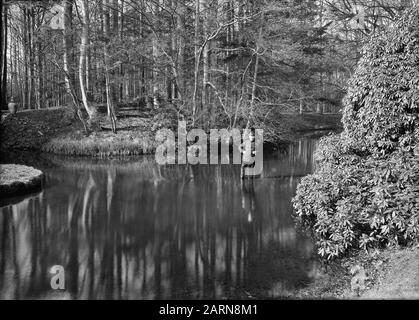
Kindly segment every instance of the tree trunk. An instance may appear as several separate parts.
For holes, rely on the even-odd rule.
[[[81,3],[82,25],[81,41],[80,46],[79,69],[79,81],[83,104],[89,116],[89,119],[92,120],[95,118],[96,114],[94,107],[90,107],[88,103],[86,91],[85,79],[86,61],[86,50],[89,37],[89,10],[87,0],[83,0]]]
[[[120,87],[120,101],[123,101],[124,97],[124,85],[126,85],[125,89],[125,99],[128,99],[129,94],[127,88],[127,83],[125,79],[125,75],[126,71],[124,67],[123,63],[121,63],[119,69],[119,75],[121,80]],[[119,28],[118,32],[119,34],[119,38],[122,44],[123,32],[124,23],[123,16],[124,14],[123,9],[124,5],[124,1],[122,0],[120,10],[121,12],[119,24]]]
[[[114,38],[118,37],[122,40],[122,33],[120,32],[119,19],[119,9],[118,0],[112,0],[112,7],[111,11],[112,15],[112,35]],[[122,82],[123,74],[123,68],[122,63],[121,63],[117,72],[119,76],[115,79],[113,80],[116,82],[115,86],[116,90],[115,94],[118,96],[114,97],[120,102],[122,101],[123,97],[123,80]]]
[[[1,24],[0,24],[2,28],[0,38],[1,38],[0,43],[0,47],[1,55],[0,53],[1,73],[1,95],[0,99],[2,108],[7,105],[7,49],[8,27],[8,17],[7,6],[5,6],[3,13],[3,4],[1,10],[0,14],[1,18]]]
[[[192,120],[194,126],[196,120],[197,104],[198,84],[200,59],[199,48],[199,30],[200,8],[200,0],[195,0],[195,25],[194,46],[195,50],[194,51],[195,60],[194,81],[193,105],[192,112]]]
[[[30,81],[30,87],[29,94],[31,104],[28,106],[32,109],[36,109],[35,96],[34,91],[35,93],[35,72],[34,65],[35,67],[34,44],[34,31],[35,27],[34,22],[34,8],[29,9],[29,23],[28,27],[29,35],[29,59]]]
[[[29,66],[28,57],[28,16],[27,9],[23,7],[23,34],[24,42],[23,47],[24,69],[24,80],[25,78],[24,84],[25,82],[24,89],[24,108],[26,109],[30,108],[30,97],[29,93],[30,89],[29,80],[29,73],[28,64]]]
[[[157,68],[158,62],[158,40],[156,34],[154,33],[152,37],[152,45],[153,67],[153,82],[152,80],[153,86],[153,107],[156,109],[160,108],[159,107],[159,91],[158,72]],[[159,7],[157,3],[155,6],[155,15],[157,15],[159,10]]]
[[[92,60],[90,46],[90,35],[88,38],[86,52],[85,72],[86,92],[87,97],[88,101],[91,94],[91,76],[92,72],[91,63]]]
[[[41,53],[42,47],[41,43],[38,43],[37,66],[38,65],[38,103],[39,108],[44,108],[44,78],[42,54]]]
[[[250,106],[250,113],[247,124],[247,129],[249,126],[250,121],[253,116],[254,112],[254,108],[256,97],[257,80],[257,76],[259,64],[259,55],[257,51],[256,56],[253,79],[252,90]],[[259,46],[257,46],[257,50],[259,49]]]
[[[104,51],[105,73],[105,80],[106,94],[107,108],[108,116],[111,122],[112,130],[116,134],[116,117],[114,108],[113,93],[113,87],[111,82],[110,71],[110,58],[108,50],[108,44],[110,37],[110,22],[109,7],[107,1],[108,0],[104,0],[103,5],[103,30],[105,41],[103,51]]]
[[[181,97],[185,98],[185,75],[184,71],[185,65],[184,58],[185,60],[185,44],[184,37],[186,36],[185,31],[185,21],[184,23],[185,15],[185,8],[184,4],[179,2],[178,4],[179,8],[179,12],[177,16],[177,37],[178,55],[177,59],[178,63],[178,79],[177,84],[179,93]]]
[[[262,14],[260,21],[261,24],[259,28],[259,33],[256,45],[256,55],[254,71],[252,89],[250,107],[250,114],[247,123],[246,128],[249,128],[250,122],[253,117],[254,113],[254,109],[256,97],[257,82],[257,78],[259,67],[259,58],[260,52],[259,54],[260,47],[260,43],[262,39],[262,24],[264,19],[264,15]]]
[[[86,134],[89,132],[81,110],[81,107],[78,101],[75,91],[75,85],[74,74],[72,70],[73,60],[72,54],[69,52],[73,45],[72,36],[72,11],[74,0],[64,0],[64,20],[63,43],[63,47],[64,51],[63,55],[63,59],[66,90],[72,101],[72,104],[78,116],[84,127]]]
[[[112,8],[113,30],[112,32],[114,36],[117,36],[119,31],[119,25],[118,8],[118,0],[112,0]]]
[[[1,28],[0,33],[0,87],[1,91],[0,100],[0,109],[2,109],[6,107],[7,103],[6,99],[4,99],[4,89],[3,85],[4,69],[4,58],[3,60],[4,52],[4,47],[3,43],[5,38],[4,35],[5,31],[5,27],[4,20],[5,20],[7,15],[5,13],[5,19],[3,19],[3,5],[0,5],[0,24]]]
[[[202,103],[201,101],[202,108],[202,114],[208,118],[203,120],[205,124],[206,122],[209,126],[209,120],[210,118],[208,104],[208,90],[207,86],[209,79],[209,55],[210,41],[207,41],[204,46],[203,51],[203,79],[202,98]],[[203,33],[205,38],[207,38],[209,31],[209,1],[205,0],[203,8],[204,12]]]
[[[64,35],[63,45],[64,51],[63,57],[65,78],[66,89],[70,96],[72,95],[75,84],[74,74],[73,70],[74,62],[74,57],[70,50],[73,46],[73,37],[72,33],[73,25],[72,17],[73,13],[73,6],[74,0],[64,0]],[[74,97],[71,97],[73,102],[78,99],[74,99]],[[76,105],[78,106],[78,102]]]

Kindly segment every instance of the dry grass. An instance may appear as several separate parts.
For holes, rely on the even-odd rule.
[[[70,134],[66,134],[53,138],[42,146],[42,150],[46,152],[76,156],[110,157],[113,156],[140,155],[153,153],[156,148],[154,138],[151,133],[139,131],[120,131],[116,134],[108,131],[95,132],[86,137],[80,130]]]

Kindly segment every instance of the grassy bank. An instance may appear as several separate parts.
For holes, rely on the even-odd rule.
[[[302,299],[360,299],[364,300],[371,299],[419,299],[419,246],[412,246],[407,248],[391,248],[380,250],[364,251],[353,253],[344,258],[330,262],[324,265],[313,283],[302,289],[297,292],[296,297]]]
[[[167,120],[174,115],[168,113],[152,112],[146,118],[138,112],[130,113],[128,117],[122,113],[117,123],[118,132],[115,134],[110,130],[108,121],[104,117],[101,123],[102,130],[94,132],[87,137],[80,122],[76,119],[72,110],[64,107],[51,109],[22,111],[14,115],[8,115],[1,123],[2,140],[1,145],[2,150],[32,150],[72,156],[106,157],[150,154],[154,153],[157,146],[154,138],[156,129],[169,124],[173,127],[174,120]],[[265,141],[272,146],[276,147],[294,140],[296,135],[312,130],[335,130],[340,128],[340,115],[299,114],[282,114],[278,120],[275,128],[269,129],[276,134],[265,133]]]
[[[409,248],[396,250],[390,250],[382,252],[380,256],[381,260],[377,261],[375,265],[380,271],[375,278],[375,282],[373,286],[364,292],[361,296],[364,299],[419,299],[419,246]]]
[[[14,196],[34,191],[41,188],[43,180],[43,173],[35,168],[21,165],[9,164],[0,165],[0,197],[7,197]]]
[[[41,147],[42,151],[51,153],[75,156],[108,157],[150,154],[154,152],[156,145],[153,135],[150,131],[138,129],[121,129],[115,134],[110,131],[93,132],[88,136],[80,129],[65,132],[53,137]]]
[[[152,125],[151,119],[133,118],[123,118],[118,121],[118,131],[115,135],[107,126],[107,121],[103,121],[102,130],[86,135],[80,122],[75,116],[72,109],[63,107],[41,110],[27,110],[19,112],[15,115],[9,115],[2,121],[0,130],[2,135],[1,147],[2,151],[12,150],[17,151],[38,151],[75,156],[94,156],[101,157],[149,154],[154,152],[155,148],[154,138],[150,129]]]
[[[42,151],[58,154],[63,154],[73,156],[111,157],[116,156],[140,155],[153,153],[155,149],[154,142],[152,138],[147,132],[140,135],[135,133],[121,133],[116,134],[105,132],[93,133],[87,137],[83,134],[78,132],[60,136],[52,139],[42,146]]]

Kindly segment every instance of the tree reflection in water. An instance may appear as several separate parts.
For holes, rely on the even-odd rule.
[[[292,296],[293,290],[308,283],[316,266],[311,241],[298,233],[293,225],[291,199],[301,176],[311,171],[313,142],[308,140],[289,148],[287,153],[277,155],[265,161],[263,177],[242,185],[240,177],[240,166],[171,166],[159,167],[150,159],[110,161],[65,161],[58,166],[46,168],[47,188],[41,193],[17,204],[0,208],[0,298],[126,299],[252,298]],[[49,268],[54,265],[63,265],[66,272],[66,291],[51,290]]]

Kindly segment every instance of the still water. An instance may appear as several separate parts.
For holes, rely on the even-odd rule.
[[[263,176],[251,182],[243,184],[240,178],[240,167],[231,165],[170,166],[158,167],[150,156],[126,160],[80,160],[52,157],[33,163],[46,173],[46,185],[42,192],[17,201],[0,209],[0,299],[218,299],[239,299],[292,297],[294,292],[312,282],[318,269],[312,241],[296,230],[292,217],[291,199],[302,176],[312,172],[312,156],[316,141],[310,138],[289,146],[288,150],[265,156]],[[52,290],[50,268],[55,265],[63,266],[65,273],[65,291]]]

